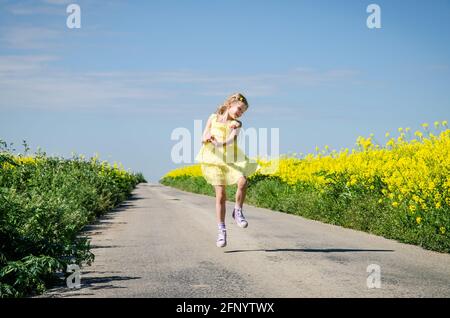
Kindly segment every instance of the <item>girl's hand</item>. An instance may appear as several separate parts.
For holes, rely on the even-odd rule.
[[[206,143],[211,142],[213,142],[214,139],[215,141],[215,137],[209,134],[207,134],[203,140],[202,142],[206,144]]]
[[[218,144],[218,143],[214,136],[212,136],[210,142],[215,146],[219,145]]]
[[[210,136],[210,137],[204,140],[203,143],[205,143],[205,144],[209,142],[215,146],[217,146],[218,142],[215,138],[214,136]]]
[[[211,135],[209,132],[205,132],[205,134],[203,136],[202,143],[206,143],[210,141]]]
[[[230,127],[229,125],[230,129],[236,129],[241,127],[241,124],[237,121],[234,120],[230,125]]]

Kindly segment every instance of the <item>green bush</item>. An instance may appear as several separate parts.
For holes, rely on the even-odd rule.
[[[64,272],[68,264],[89,264],[94,260],[94,256],[90,251],[89,239],[79,234],[85,225],[114,207],[131,195],[132,190],[138,183],[145,182],[143,175],[130,173],[104,162],[100,163],[95,157],[85,161],[82,156],[69,159],[48,157],[42,152],[33,156],[13,155],[1,144],[0,152],[0,297],[20,297],[43,292],[48,285],[53,283],[58,272]]]

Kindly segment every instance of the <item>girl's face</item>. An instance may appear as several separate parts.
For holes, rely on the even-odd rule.
[[[232,103],[230,107],[228,112],[231,118],[236,119],[242,116],[243,114],[247,109],[247,108],[246,104],[241,101],[237,101],[233,103]]]

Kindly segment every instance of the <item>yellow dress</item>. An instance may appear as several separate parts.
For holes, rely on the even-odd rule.
[[[257,162],[251,161],[237,145],[237,137],[230,144],[216,147],[210,142],[202,144],[201,148],[194,160],[201,164],[201,169],[203,176],[208,183],[212,185],[229,185],[236,184],[239,178],[243,176],[249,176],[261,168]],[[217,114],[210,115],[211,123],[211,128],[210,133],[219,142],[224,142],[228,137],[232,130],[230,126],[239,124],[233,120],[225,122],[227,123],[217,122]]]

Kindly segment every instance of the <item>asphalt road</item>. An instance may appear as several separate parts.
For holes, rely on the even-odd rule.
[[[52,289],[43,297],[275,297],[450,297],[450,255],[425,250],[419,247],[400,243],[370,234],[309,220],[296,216],[244,205],[244,212],[250,224],[246,229],[239,228],[231,220],[232,201],[227,203],[228,246],[222,249],[215,246],[216,228],[214,198],[182,191],[157,184],[141,184],[134,190],[132,198],[87,228],[97,260],[92,265],[82,268],[81,289],[71,289],[60,287]]]

